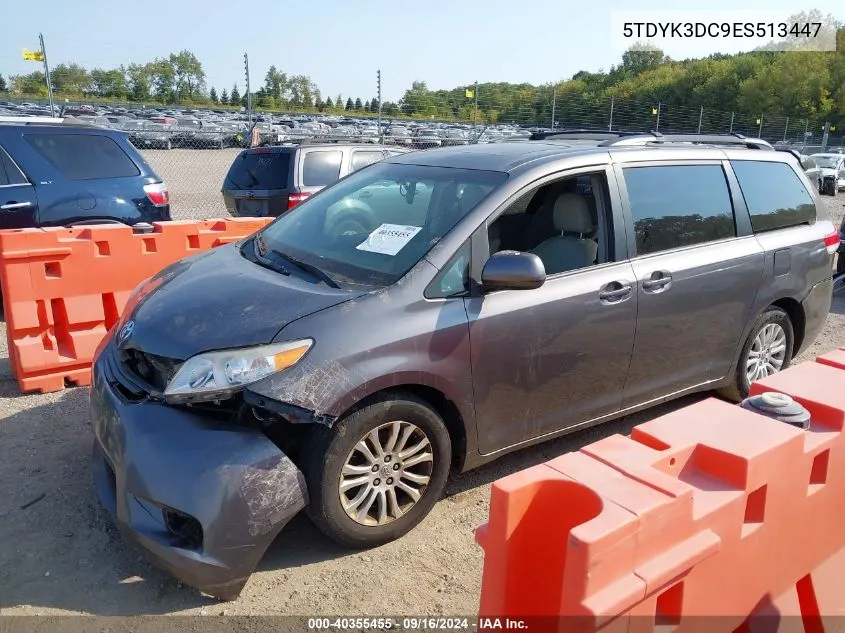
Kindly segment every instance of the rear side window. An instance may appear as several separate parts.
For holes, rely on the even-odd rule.
[[[0,186],[5,185],[19,185],[28,183],[27,179],[5,151],[0,147]]]
[[[733,207],[724,171],[721,165],[668,165],[664,166],[624,168],[623,172],[632,211],[638,256],[735,237],[736,233]]]
[[[25,134],[24,138],[32,147],[67,179],[76,181],[113,178],[131,177],[140,175],[140,171],[134,162],[114,140],[107,136],[84,134],[45,134]]]
[[[814,200],[794,170],[787,164],[778,162],[735,160],[731,164],[736,174],[751,217],[752,229],[756,232],[768,231],[813,222],[817,216]]]
[[[312,151],[305,154],[303,165],[302,186],[325,186],[333,183],[339,179],[340,168],[342,159],[342,151]]]
[[[356,151],[352,153],[351,165],[352,171],[355,171],[383,159],[385,155],[379,151]]]
[[[247,151],[240,154],[234,161],[229,170],[224,183],[224,189],[233,190],[256,189],[264,190],[287,189],[290,164],[290,152],[268,152],[264,151],[254,152]]]

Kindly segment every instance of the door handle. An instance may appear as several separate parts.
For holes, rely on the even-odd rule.
[[[616,303],[626,299],[632,294],[632,287],[630,283],[626,282],[611,282],[602,288],[599,295],[600,300],[605,303]]]
[[[642,287],[644,291],[659,291],[667,288],[671,285],[672,279],[671,274],[666,271],[654,271],[650,277],[642,282]]]
[[[32,205],[32,203],[28,201],[22,202],[16,203],[14,202],[5,204],[0,206],[0,210],[10,210],[17,209],[26,208]]]

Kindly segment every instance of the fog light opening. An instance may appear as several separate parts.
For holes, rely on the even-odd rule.
[[[180,541],[178,546],[187,549],[199,550],[202,548],[203,532],[201,525],[198,520],[188,515],[175,510],[171,508],[162,508],[163,520],[168,531]]]

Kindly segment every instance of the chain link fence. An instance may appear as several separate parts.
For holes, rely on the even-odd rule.
[[[342,143],[393,146],[419,151],[442,147],[528,139],[533,132],[582,129],[600,131],[721,134],[730,133],[762,138],[773,144],[791,146],[806,154],[828,150],[839,151],[845,140],[828,122],[765,113],[753,114],[630,99],[616,96],[596,98],[588,95],[559,93],[556,89],[512,86],[509,90],[469,91],[415,94],[410,90],[400,102],[379,113],[371,101],[351,108],[304,108],[282,111],[256,110],[251,116],[239,109],[215,105],[189,106],[125,103],[97,103],[62,100],[62,114],[94,124],[123,130],[169,187],[173,219],[227,217],[220,190],[226,173],[239,151],[252,145]],[[49,115],[42,102],[18,100],[0,101],[0,115]]]

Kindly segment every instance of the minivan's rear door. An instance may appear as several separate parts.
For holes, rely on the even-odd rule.
[[[224,202],[229,213],[236,217],[274,217],[282,214],[288,210],[291,181],[290,172],[293,153],[290,148],[269,147],[248,149],[241,152],[234,160],[224,180],[222,191]]]
[[[0,229],[26,228],[34,226],[37,212],[37,200],[35,188],[4,149],[0,146]]]
[[[315,194],[325,187],[333,184],[349,171],[349,167],[344,164],[344,152],[340,149],[320,147],[322,148],[302,148],[301,157],[297,182],[298,191],[305,196]]]

